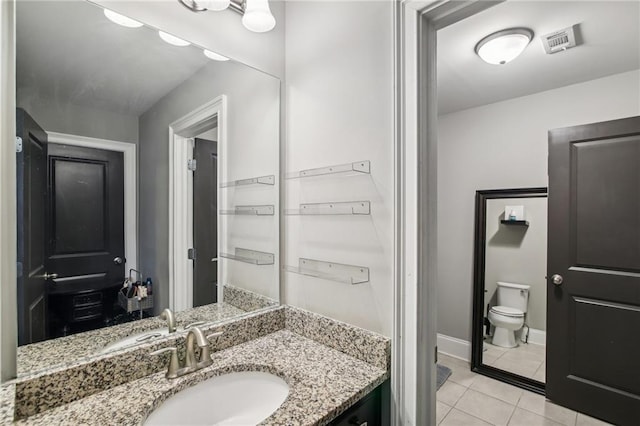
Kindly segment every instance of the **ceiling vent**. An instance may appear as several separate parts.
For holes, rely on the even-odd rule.
[[[576,41],[575,30],[577,25],[576,25],[541,36],[543,46],[547,54],[551,54],[566,50],[577,45]]]

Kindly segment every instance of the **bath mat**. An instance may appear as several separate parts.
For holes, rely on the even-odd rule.
[[[437,373],[436,390],[437,390],[445,383],[448,378],[452,373],[451,369],[443,365],[437,364]]]

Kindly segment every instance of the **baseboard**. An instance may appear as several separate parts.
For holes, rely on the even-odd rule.
[[[546,345],[546,331],[531,328],[529,331],[528,342],[528,343],[540,345]]]
[[[471,343],[467,341],[453,337],[440,334],[437,334],[437,340],[438,352],[469,362],[471,357]]]

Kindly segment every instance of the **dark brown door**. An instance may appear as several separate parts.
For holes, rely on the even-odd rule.
[[[57,274],[57,278],[49,281],[49,293],[54,294],[69,294],[91,290],[100,290],[123,281],[125,276],[124,241],[124,181],[123,154],[119,152],[54,144],[50,144],[48,157],[49,167],[49,181],[47,225],[47,267],[49,272]]]
[[[640,425],[640,117],[624,119],[555,130],[549,133],[549,203],[547,361],[546,394],[548,398],[562,405],[615,424],[626,425]]]
[[[217,180],[217,142],[201,139],[195,139],[194,157],[197,165],[194,175],[193,195],[194,211],[194,238],[195,257],[194,262],[193,307],[214,303],[217,301]]]
[[[47,336],[47,303],[45,273],[45,218],[47,171],[47,135],[39,125],[22,109],[18,109],[16,115],[17,132],[22,144],[17,153],[17,262],[18,324],[18,344],[23,345],[44,340]]]

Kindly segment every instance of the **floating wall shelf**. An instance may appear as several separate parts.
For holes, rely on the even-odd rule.
[[[525,226],[525,227],[529,226],[529,222],[528,221],[520,220],[501,220],[501,223],[505,225],[514,226]]]
[[[353,202],[341,202],[321,203],[301,204],[299,209],[284,210],[286,215],[370,215],[370,201],[357,201]]]
[[[223,188],[241,186],[252,185],[256,184],[267,185],[275,185],[275,175],[267,175],[269,176],[264,176],[245,179],[226,182],[221,183],[219,187]]]
[[[219,256],[225,258],[242,262],[257,265],[274,265],[274,254],[270,253],[252,250],[241,248],[235,248],[235,254],[224,253],[220,253]]]
[[[359,284],[369,282],[369,268],[365,267],[328,262],[303,258],[299,258],[299,263],[297,267],[291,266],[285,266],[285,270],[299,274],[328,280],[350,284]]]
[[[286,179],[294,179],[326,175],[345,173],[353,172],[357,174],[370,174],[370,160],[365,160],[356,162],[318,168],[303,170],[287,174]]]
[[[221,210],[219,214],[226,215],[240,215],[263,216],[273,216],[275,212],[275,208],[274,205],[248,205],[244,206],[237,206],[231,210]]]

